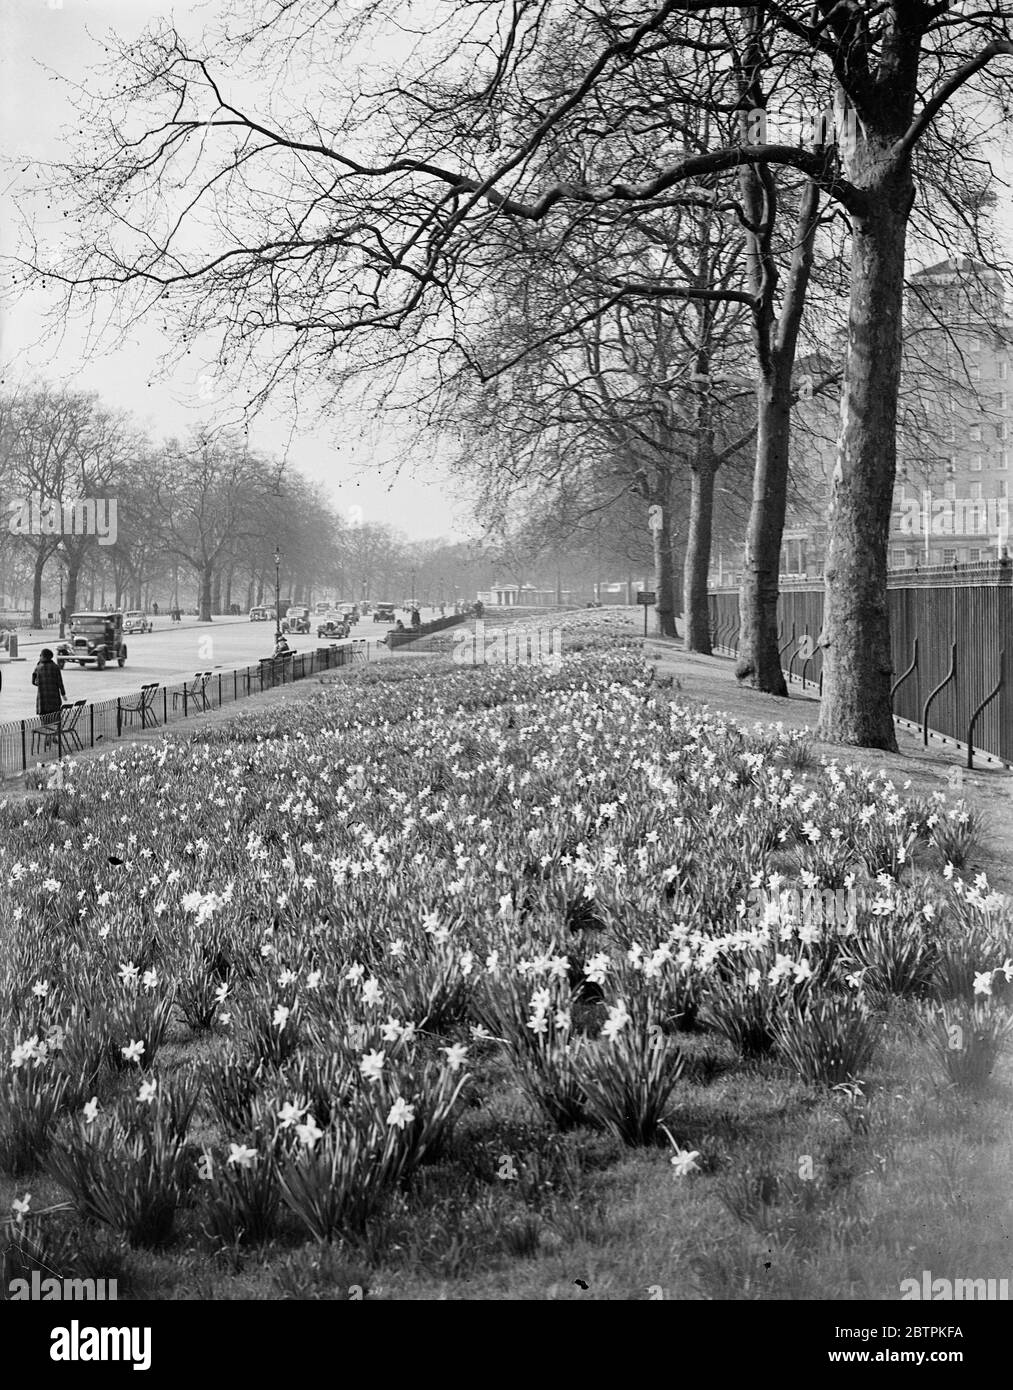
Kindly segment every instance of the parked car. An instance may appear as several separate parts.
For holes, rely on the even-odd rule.
[[[123,613],[80,612],[70,615],[70,639],[58,644],[56,652],[57,665],[62,669],[68,661],[76,661],[81,667],[93,663],[99,671],[114,660],[122,668],[127,656],[127,648],[123,638]]]
[[[142,610],[129,610],[123,614],[123,634],[140,633],[146,633],[153,630],[153,623]]]
[[[292,633],[308,633],[311,627],[309,608],[305,606],[292,605],[287,608],[286,615],[281,624],[282,631]]]
[[[376,605],[373,615],[373,622],[395,622],[395,607],[394,603],[382,602]]]
[[[255,606],[250,610],[249,617],[250,621],[269,621],[269,613],[266,606]]]
[[[318,638],[335,640],[346,638],[350,635],[350,627],[345,620],[331,618],[320,624],[317,629]]]

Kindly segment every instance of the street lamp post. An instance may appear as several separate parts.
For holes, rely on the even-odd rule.
[[[277,545],[274,554],[274,560],[276,572],[276,642],[280,639],[281,635],[280,604],[280,566],[281,554]]]
[[[64,594],[62,566],[59,573],[60,591],[59,630],[59,638],[62,640],[65,636]]]

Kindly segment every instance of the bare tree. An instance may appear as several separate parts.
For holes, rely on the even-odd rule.
[[[80,213],[81,241],[56,263],[31,256],[33,273],[61,280],[73,296],[116,289],[130,310],[174,314],[185,342],[204,327],[221,334],[225,361],[253,360],[264,393],[285,373],[314,366],[326,391],[346,368],[334,351],[363,328],[396,335],[413,323],[413,339],[395,339],[389,358],[442,344],[459,298],[481,290],[486,231],[504,217],[563,228],[574,211],[714,197],[706,180],[739,169],[793,168],[850,221],[850,294],[848,340],[827,560],[821,734],[840,741],[894,749],[885,554],[894,481],[905,245],[916,188],[916,151],[957,96],[969,92],[987,113],[1006,109],[1000,60],[1013,53],[1008,7],[996,2],[962,13],[930,0],[742,6],[679,0],[597,6],[557,18],[548,4],[456,6],[433,21],[433,36],[389,83],[347,93],[322,78],[321,116],[277,88],[255,115],[225,90],[229,59],[265,71],[273,45],[308,45],[319,73],[321,44],[342,55],[390,13],[382,3],[344,23],[324,0],[290,0],[256,21],[223,32],[221,53],[194,51],[167,25],[120,51],[120,105],[97,103],[80,154],[66,166],[63,194]],[[801,91],[803,74],[814,73],[838,115],[835,143],[716,138],[704,153],[671,152],[667,124],[641,160],[617,159],[606,175],[559,181],[550,154],[572,125],[593,123],[607,94],[650,87],[666,64],[671,101],[742,111],[757,43],[769,78]],[[633,101],[627,129],[650,135],[654,111]],[[546,45],[559,55],[553,66],[544,62]]]

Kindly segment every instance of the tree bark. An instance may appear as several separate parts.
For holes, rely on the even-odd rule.
[[[82,558],[74,556],[72,552],[68,552],[68,558],[66,580],[64,590],[64,605],[68,614],[74,612],[77,606],[77,592]]]
[[[203,564],[200,570],[199,615],[199,622],[212,622],[211,610],[213,573],[213,564],[209,561]]]
[[[712,655],[710,617],[708,598],[708,575],[711,549],[715,471],[712,461],[706,459],[691,468],[690,508],[684,566],[684,594],[685,650]]]
[[[47,552],[44,545],[40,545],[36,551],[33,566],[32,601],[31,626],[36,629],[42,625],[41,612],[41,599],[44,571],[47,558]]]
[[[738,680],[747,680],[757,690],[784,697],[788,694],[779,656],[777,607],[779,594],[780,555],[786,509],[789,455],[791,383],[791,360],[783,361],[778,354],[772,362],[770,372],[759,372],[757,387],[757,443],[740,602],[739,654],[735,673]]]
[[[656,595],[655,630],[657,635],[675,638],[676,630],[673,596],[674,592],[674,576],[670,530],[671,519],[667,493],[661,500],[661,526],[652,532],[654,566],[654,586]]]
[[[678,529],[673,528],[671,540],[671,561],[673,576],[679,576],[684,575],[685,561],[685,550],[681,533]],[[680,618],[684,616],[683,594],[683,584],[674,583],[673,588],[673,600],[675,617]]]
[[[849,327],[836,468],[832,479],[823,630],[821,635],[824,681],[818,736],[830,741],[898,751],[890,695],[893,672],[887,594],[887,546],[896,464],[897,402],[901,367],[904,264],[907,220],[913,198],[913,185],[907,161],[899,168],[891,165],[886,140],[880,150],[884,173],[875,177],[876,148],[863,140],[850,176],[871,192],[866,214],[853,219]]]

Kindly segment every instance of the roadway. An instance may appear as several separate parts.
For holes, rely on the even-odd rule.
[[[150,634],[126,634],[127,660],[123,668],[114,665],[100,672],[93,666],[65,665],[63,676],[68,700],[99,700],[135,694],[146,683],[172,684],[192,677],[195,671],[216,670],[228,671],[256,663],[274,651],[274,623],[249,621],[248,617],[215,617],[210,625],[189,617],[174,625],[165,614],[153,619],[154,629]],[[55,631],[19,639],[19,655],[28,659],[15,662],[0,660],[0,724],[35,715],[35,692],[30,679],[40,651],[45,645],[55,652],[58,642]],[[337,645],[365,639],[375,644],[383,642],[391,624],[373,622],[369,615],[352,628],[352,636]],[[314,623],[309,634],[287,636],[290,648],[298,654],[330,643],[316,639]],[[438,610],[419,609],[424,622],[438,616]],[[397,613],[407,625],[408,615]],[[380,646],[380,653],[387,654],[387,646]]]

